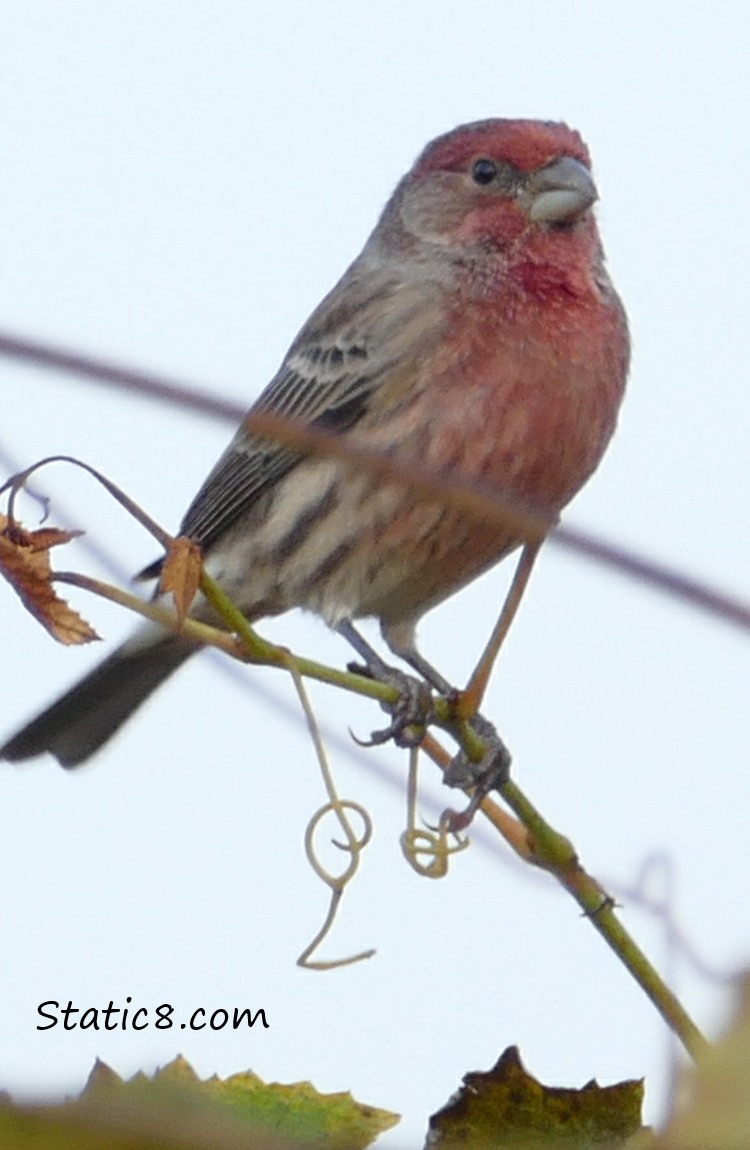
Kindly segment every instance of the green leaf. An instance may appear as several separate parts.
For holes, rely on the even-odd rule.
[[[534,1150],[553,1147],[557,1150],[584,1150],[589,1147],[622,1147],[641,1130],[642,1081],[627,1081],[610,1087],[600,1087],[593,1081],[578,1090],[543,1086],[524,1069],[516,1047],[508,1047],[490,1072],[472,1072],[464,1076],[463,1086],[444,1108],[431,1118],[428,1144],[432,1150],[485,1150],[488,1146],[496,1150]]]
[[[397,1123],[398,1115],[357,1103],[348,1093],[321,1095],[308,1082],[291,1085],[267,1084],[250,1072],[202,1081],[180,1056],[150,1079],[140,1074],[126,1082],[102,1062],[97,1061],[80,1098],[58,1106],[16,1106],[8,1101],[0,1101],[0,1146],[5,1150],[306,1150],[310,1147],[324,1147],[328,1150],[363,1150],[382,1132]]]

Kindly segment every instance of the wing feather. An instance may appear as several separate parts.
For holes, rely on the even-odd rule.
[[[367,416],[372,400],[395,363],[403,363],[405,348],[417,356],[431,336],[412,321],[424,308],[425,290],[369,268],[362,275],[361,256],[312,316],[291,347],[279,370],[251,410],[267,411],[330,430],[345,432]],[[207,550],[248,511],[254,502],[283,478],[304,456],[263,438],[251,435],[241,427],[198,493],[183,519],[181,530]],[[345,299],[345,315],[340,304]]]

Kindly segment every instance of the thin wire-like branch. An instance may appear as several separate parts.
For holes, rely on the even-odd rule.
[[[469,718],[478,711],[483,699],[498,655],[517,613],[540,549],[540,544],[527,544],[523,548],[507,595],[495,626],[466,687],[460,694],[457,704],[457,713]]]
[[[118,503],[166,549],[172,538],[147,512],[117,485],[99,470],[75,457],[58,453],[39,460],[22,471],[8,478],[0,488],[0,496],[8,490],[8,519],[13,520],[16,497],[31,476],[40,469],[54,463],[66,463],[82,470],[97,480]]]
[[[224,420],[240,422],[247,410],[233,401],[224,400],[207,391],[183,385],[148,372],[141,372],[40,341],[0,332],[0,354],[41,367],[68,372],[88,381],[132,392],[155,401],[175,404]],[[616,571],[628,578],[750,632],[750,603],[728,592],[651,558],[580,529],[560,525],[548,535],[551,543]],[[491,494],[433,476],[431,490],[437,495],[447,486],[461,505],[481,505],[506,521],[515,512]],[[306,450],[324,450],[328,454],[337,454],[324,443],[337,443],[334,436],[294,426],[279,418],[267,416],[274,419],[278,441],[300,443],[300,435],[308,436]],[[382,458],[357,452],[348,454],[364,466],[378,472]],[[550,528],[548,523],[529,527],[527,538],[538,538]],[[529,524],[528,514],[517,508],[515,514]],[[338,442],[341,456],[349,450]],[[284,426],[293,428],[284,435]]]
[[[177,405],[223,421],[238,422],[246,412],[246,408],[230,400],[223,400],[214,393],[159,376],[152,372],[141,371],[63,348],[41,341],[0,332],[0,354],[39,367],[66,372],[88,382],[112,387],[117,390],[135,393],[153,401]]]

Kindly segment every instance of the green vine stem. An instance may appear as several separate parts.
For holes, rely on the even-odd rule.
[[[618,918],[614,901],[582,867],[572,843],[548,824],[514,781],[509,780],[499,788],[502,797],[526,829],[530,848],[527,858],[552,874],[571,895],[650,1000],[693,1058],[698,1059],[710,1046],[681,1004]],[[261,639],[236,607],[209,576],[204,573],[201,582],[203,592],[230,628],[243,638],[250,660],[283,667],[288,665],[288,652]],[[395,702],[399,693],[392,687],[295,656],[295,663],[300,674],[387,702]],[[479,760],[485,751],[484,741],[466,720],[457,721],[450,701],[438,698],[435,702],[435,717],[439,725],[451,731],[470,759]],[[444,751],[443,767],[450,759]]]
[[[585,915],[655,1006],[667,1024],[680,1040],[691,1057],[697,1061],[709,1048],[709,1044],[680,1002],[623,925],[616,913],[616,904],[596,880],[585,871],[571,842],[548,824],[516,784],[510,780],[498,788],[504,800],[522,822],[530,837],[534,861],[553,875],[578,903]]]
[[[571,842],[550,826],[514,781],[509,780],[498,788],[503,799],[521,822],[526,834],[520,837],[508,816],[489,798],[484,799],[480,808],[521,858],[550,872],[576,901],[586,915],[695,1060],[709,1049],[709,1043],[616,915],[616,904],[596,880],[585,871]],[[213,645],[242,660],[289,670],[289,652],[261,638],[212,578],[203,572],[200,589],[229,628],[230,634],[187,617],[182,625],[184,632],[197,640]],[[397,702],[398,688],[294,655],[295,665],[301,675],[387,703]],[[82,575],[56,571],[53,579],[83,587],[178,630],[177,616],[159,604],[142,602],[132,595]],[[467,720],[456,720],[454,707],[448,699],[434,700],[434,717],[437,724],[450,732],[471,760],[480,760],[485,751],[484,741]],[[422,748],[443,770],[450,763],[449,753],[428,733]]]

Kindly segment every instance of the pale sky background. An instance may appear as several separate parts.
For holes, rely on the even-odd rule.
[[[305,317],[359,250],[392,188],[428,139],[464,121],[496,115],[563,119],[580,130],[592,148],[609,266],[630,314],[636,355],[619,432],[600,471],[569,510],[566,519],[748,597],[750,346],[747,339],[750,35],[747,5],[457,2],[277,3],[4,2],[0,8],[0,326],[181,379],[249,404],[271,375]],[[325,975],[298,970],[294,961],[324,918],[328,895],[303,858],[303,831],[324,795],[306,730],[273,702],[297,711],[292,687],[277,671],[244,669],[245,690],[204,657],[179,674],[87,770],[65,774],[52,760],[0,771],[0,1086],[25,1097],[78,1091],[97,1055],[125,1076],[184,1054],[202,1076],[252,1069],[268,1080],[306,1080],[405,1115],[382,1146],[419,1145],[430,1115],[473,1069],[487,1069],[511,1042],[538,1077],[561,1086],[646,1076],[648,1118],[660,1117],[670,1073],[670,1046],[663,1022],[568,898],[550,879],[524,871],[482,826],[442,883],[418,878],[400,856],[405,756],[391,748],[350,756],[347,727],[363,735],[383,721],[380,710],[318,686],[311,691],[320,718],[342,741],[329,744],[341,793],[368,806],[376,831],[323,956],[378,947],[372,961]],[[730,1000],[726,989],[668,950],[663,925],[625,896],[653,851],[671,862],[673,912],[701,959],[720,974],[741,967],[750,952],[748,813],[750,636],[549,546],[493,680],[486,707],[514,750],[516,779],[557,827],[572,836],[587,867],[619,894],[625,920],[709,1035],[719,1030]],[[73,454],[104,470],[168,527],[174,527],[232,428],[6,361],[0,362],[1,445],[20,467],[55,451]],[[0,588],[0,740],[80,675],[106,648],[64,650],[46,636],[3,584]],[[172,1004],[179,1019],[198,1007],[264,1007],[268,1031],[37,1032],[37,1004],[48,999],[98,1006]],[[422,647],[453,681],[465,680],[495,616],[509,572],[496,571],[432,614],[421,627]],[[40,483],[56,504],[133,572],[156,555],[151,541],[85,477],[57,466]],[[294,614],[263,629],[301,652],[341,664],[349,652],[316,621]],[[132,626],[120,611],[77,594],[71,597],[111,644]],[[456,801],[425,771],[425,813]]]

